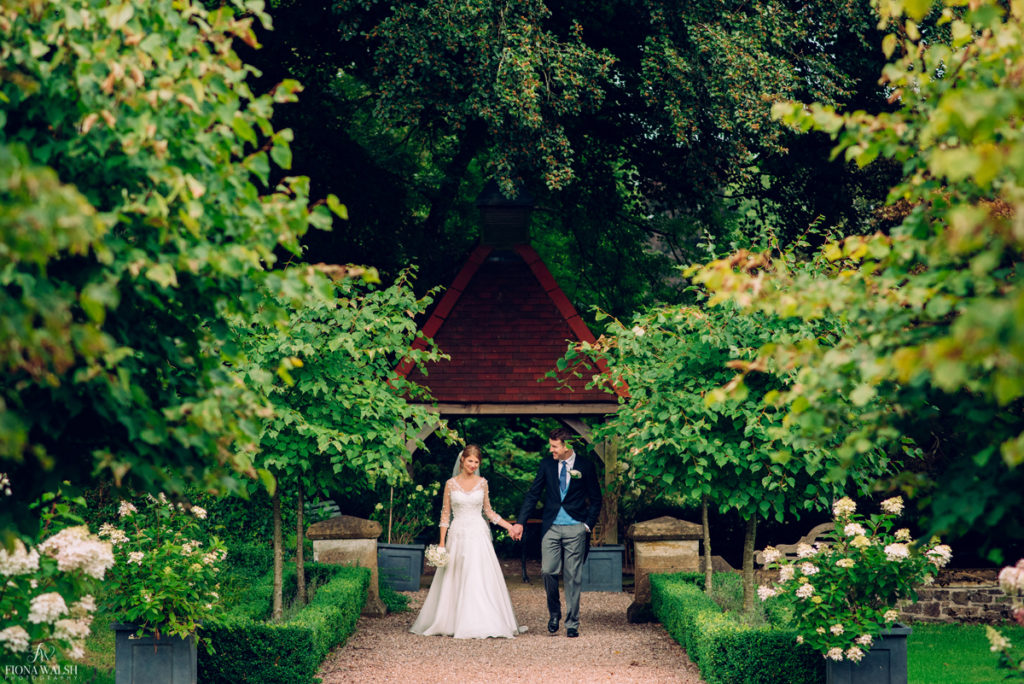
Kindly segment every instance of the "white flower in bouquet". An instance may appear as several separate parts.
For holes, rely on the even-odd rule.
[[[426,561],[430,566],[441,568],[447,565],[449,558],[446,548],[433,544],[426,549],[424,556]]]

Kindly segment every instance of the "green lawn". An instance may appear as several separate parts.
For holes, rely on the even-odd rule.
[[[990,651],[984,625],[930,624],[914,624],[912,633],[908,638],[908,684],[1003,684],[1006,671],[996,669],[997,656]],[[1016,646],[1024,646],[1024,626],[1007,626],[998,628]]]

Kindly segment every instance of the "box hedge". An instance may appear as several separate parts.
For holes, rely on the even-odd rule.
[[[704,575],[696,573],[651,574],[652,610],[672,637],[681,644],[708,684],[775,684],[782,681],[791,684],[817,684],[825,679],[825,664],[822,656],[809,648],[796,644],[796,631],[769,626],[751,626],[742,623],[735,614],[725,612],[701,589]]]
[[[366,600],[370,575],[369,569],[317,564],[306,564],[307,585],[320,583],[311,602],[293,616],[278,623],[268,622],[272,607],[273,573],[264,574],[240,600],[236,601],[221,624],[203,628],[201,638],[210,640],[215,652],[209,654],[202,646],[198,650],[198,680],[203,684],[306,684],[317,681],[316,673],[321,663],[332,648],[345,642],[352,633]],[[295,595],[296,573],[294,564],[287,566],[283,577],[286,597]]]

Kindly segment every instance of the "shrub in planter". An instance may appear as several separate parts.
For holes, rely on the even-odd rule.
[[[206,511],[200,507],[171,503],[162,493],[158,498],[148,495],[133,501],[122,501],[120,505],[121,526],[104,523],[100,528],[100,536],[109,538],[113,545],[115,563],[109,573],[104,594],[104,609],[123,623],[137,625],[139,633],[150,632],[158,637],[165,632],[185,639],[196,634],[199,624],[213,624],[222,613],[218,580],[227,552],[223,544],[214,536],[205,544],[196,538],[204,536],[199,522],[207,517]]]
[[[898,496],[881,502],[882,513],[866,517],[856,513],[856,504],[845,496],[834,504],[835,528],[825,543],[799,546],[796,560],[785,560],[778,551],[769,546],[764,552],[766,567],[778,569],[778,579],[774,584],[759,587],[758,592],[762,600],[778,596],[793,606],[793,621],[799,643],[806,643],[830,660],[859,662],[882,631],[892,627],[899,615],[894,606],[902,599],[917,600],[915,586],[929,582],[950,559],[951,551],[936,538],[923,542],[914,542],[907,528],[893,529],[897,517],[903,512],[903,500]]]

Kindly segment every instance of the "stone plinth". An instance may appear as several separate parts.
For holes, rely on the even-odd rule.
[[[307,535],[313,542],[313,558],[315,562],[370,568],[371,574],[370,584],[366,603],[362,611],[362,615],[378,617],[386,614],[386,608],[379,595],[377,554],[377,540],[383,529],[378,522],[345,515],[341,515],[316,523],[308,528]]]
[[[651,592],[649,575],[653,573],[698,572],[700,567],[699,541],[702,536],[702,526],[666,516],[632,525],[626,533],[634,542],[634,600],[627,611],[627,619],[634,623],[651,621]]]

